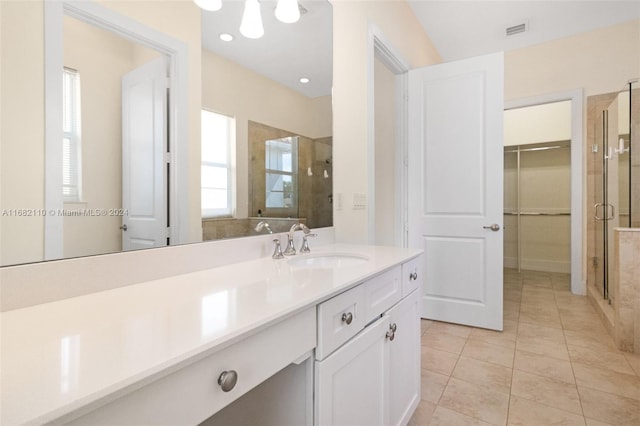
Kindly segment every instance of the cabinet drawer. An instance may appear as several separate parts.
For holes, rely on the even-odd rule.
[[[422,281],[422,267],[421,269],[422,261],[422,256],[418,256],[402,265],[402,297],[405,297],[418,288],[419,288]]]
[[[364,285],[358,285],[357,287],[340,294],[318,305],[318,344],[316,350],[316,357],[319,361],[323,359],[337,348],[359,332],[365,326],[365,306]]]
[[[365,324],[379,316],[385,311],[391,307],[402,298],[401,283],[401,267],[397,266],[370,279],[363,285],[365,288]]]
[[[310,308],[207,357],[111,402],[72,422],[79,425],[96,424],[104,425],[159,424],[169,425],[186,424],[198,424],[212,415],[311,350],[315,345],[316,316],[314,308]],[[221,373],[230,370],[237,371],[237,383],[230,391],[224,392],[218,382]]]

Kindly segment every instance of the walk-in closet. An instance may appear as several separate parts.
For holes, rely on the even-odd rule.
[[[504,186],[504,267],[524,270],[571,273],[571,111],[569,101],[505,111]]]

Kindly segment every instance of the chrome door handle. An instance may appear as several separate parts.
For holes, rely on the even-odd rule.
[[[489,229],[494,232],[496,232],[500,230],[500,225],[496,224],[493,224],[489,226],[483,226],[483,229]]]
[[[594,205],[594,219],[597,221],[605,221],[612,220],[615,216],[615,207],[611,204],[598,203]],[[598,216],[598,208],[603,206],[604,210],[603,212],[605,214],[602,217]],[[609,207],[611,210],[611,214],[609,217]]]
[[[120,225],[120,229],[124,231],[127,231],[128,228],[126,224],[125,224],[121,226]]]

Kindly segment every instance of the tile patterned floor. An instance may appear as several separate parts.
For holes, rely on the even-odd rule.
[[[640,355],[618,351],[586,297],[576,296],[570,293],[569,275],[528,271],[504,270],[504,331],[498,332],[426,320],[422,320],[422,399],[409,425],[640,425]]]

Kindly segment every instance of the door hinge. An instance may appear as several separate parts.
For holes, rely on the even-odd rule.
[[[171,164],[172,162],[172,156],[170,152],[165,152],[164,155],[164,162],[168,164]]]
[[[171,236],[171,229],[170,227],[166,227],[166,231],[165,229],[166,234],[165,236],[166,238],[170,238]]]

